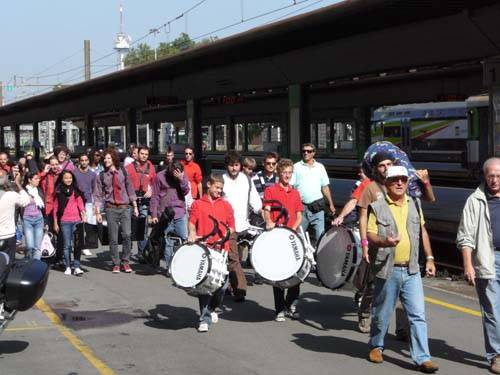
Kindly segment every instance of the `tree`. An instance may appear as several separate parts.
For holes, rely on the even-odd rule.
[[[145,43],[141,43],[136,47],[132,47],[127,54],[124,60],[125,67],[130,67],[146,63],[152,61],[154,61],[155,55],[154,51],[149,45]]]

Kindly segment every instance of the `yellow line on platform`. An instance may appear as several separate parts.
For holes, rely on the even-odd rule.
[[[58,315],[48,306],[42,298],[36,303],[36,307],[45,314],[72,345],[76,350],[80,352],[93,367],[97,369],[98,373],[102,375],[116,375],[116,373],[94,354],[91,348],[78,338],[70,329],[63,325]]]
[[[8,332],[26,331],[30,331],[45,330],[53,329],[56,327],[50,326],[37,326],[35,327],[18,327],[6,328],[5,331]]]
[[[452,304],[436,299],[429,297],[425,297],[425,301],[430,303],[444,307],[453,310],[478,317],[481,317],[481,312],[479,311],[470,309],[456,305]]]

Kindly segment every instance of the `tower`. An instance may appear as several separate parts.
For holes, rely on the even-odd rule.
[[[115,45],[114,49],[118,52],[119,56],[119,70],[124,70],[124,59],[130,48],[131,39],[128,35],[124,33],[123,28],[123,7],[121,3],[119,8],[120,14],[120,30],[116,38]]]

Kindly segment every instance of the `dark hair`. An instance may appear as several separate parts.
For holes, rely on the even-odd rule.
[[[119,168],[120,164],[120,160],[118,154],[115,149],[111,148],[107,148],[107,149],[103,151],[102,156],[103,161],[105,157],[108,153],[111,156],[113,163],[116,168]]]
[[[237,163],[241,164],[241,157],[239,153],[233,150],[226,152],[224,159],[224,162],[226,166],[231,165]]]
[[[192,146],[188,144],[189,145],[185,145],[184,148],[184,152],[186,149],[190,149],[194,154],[194,148]]]
[[[28,185],[30,178],[31,180],[34,176],[38,175],[38,172],[32,171],[28,171],[24,176],[24,178],[22,186],[25,187]]]
[[[264,157],[263,159],[264,163],[267,159],[275,158],[277,162],[281,159],[280,158],[278,154],[279,153],[273,152],[267,152]]]
[[[150,152],[150,148],[147,146],[139,146],[138,148],[138,152],[140,152],[142,150],[148,150],[146,151]]]
[[[316,148],[314,144],[309,142],[302,144],[302,149],[307,146],[307,147],[311,147],[314,153],[316,150]]]
[[[293,161],[289,159],[282,159],[278,162],[277,167],[278,174],[279,173],[281,173],[285,168],[290,167],[291,167],[293,171],[294,164]]]
[[[174,171],[177,170],[181,171],[182,172],[184,171],[184,167],[183,164],[178,161],[173,161],[172,163],[168,163],[166,167],[166,174],[173,176]]]
[[[168,145],[165,153],[174,153],[174,148],[173,150],[172,146],[169,145],[169,147]]]
[[[222,174],[218,173],[211,173],[208,178],[208,182],[211,184],[213,184],[217,182],[220,183],[224,184],[224,179]]]
[[[82,156],[86,156],[90,161],[91,159],[88,153],[83,153],[79,155],[78,159],[79,161]]]
[[[70,153],[69,149],[64,145],[57,145],[54,149],[54,155],[57,156],[60,154],[58,153],[64,152],[69,155]]]
[[[134,150],[138,148],[136,144],[135,143],[131,143],[128,148],[128,153],[131,157],[132,155]]]
[[[60,193],[61,191],[61,186],[64,184],[63,179],[64,175],[69,174],[72,176],[72,180],[71,187],[76,197],[81,196],[83,197],[83,193],[81,191],[78,187],[76,179],[74,173],[68,170],[65,170],[61,172],[61,173],[58,177],[56,183],[55,190],[56,194]]]

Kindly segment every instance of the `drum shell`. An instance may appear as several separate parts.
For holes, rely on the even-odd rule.
[[[317,261],[316,271],[318,279],[325,287],[334,290],[341,288],[347,283],[351,283],[356,274],[361,258],[361,249],[359,235],[356,230],[343,226],[339,227],[333,227],[322,235],[318,243],[316,254],[316,263]],[[325,242],[333,233],[337,237],[331,237],[329,243]],[[345,253],[340,252],[345,248]],[[336,241],[331,241],[331,239],[336,239]],[[333,267],[332,262],[336,264]]]
[[[44,293],[48,280],[49,270],[46,263],[38,260],[30,259],[32,260],[23,260],[13,263],[11,267],[5,283],[5,294],[6,298],[5,305],[12,310],[24,311],[30,309]]]

